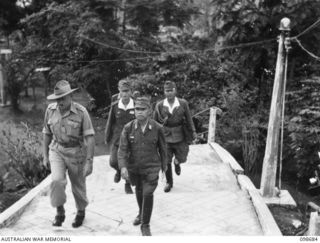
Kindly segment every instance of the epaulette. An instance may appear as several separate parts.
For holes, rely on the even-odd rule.
[[[76,109],[82,111],[83,113],[86,109],[84,106],[76,102],[74,102],[74,106]]]

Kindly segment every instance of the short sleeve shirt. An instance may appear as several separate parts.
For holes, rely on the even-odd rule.
[[[70,110],[62,116],[58,108],[57,103],[53,103],[49,105],[46,111],[44,121],[44,127],[42,132],[45,134],[52,135],[54,140],[59,143],[67,144],[74,143],[81,143],[84,137],[95,134],[93,126],[89,115],[85,107],[77,103],[73,102],[71,104]]]

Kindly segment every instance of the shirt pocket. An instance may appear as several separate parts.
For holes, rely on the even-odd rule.
[[[57,135],[60,133],[60,127],[59,120],[56,118],[52,118],[48,119],[47,125],[50,130],[52,134]]]
[[[76,118],[69,118],[67,121],[66,129],[67,131],[67,135],[72,137],[76,137],[76,138],[80,136],[81,134],[81,120]]]

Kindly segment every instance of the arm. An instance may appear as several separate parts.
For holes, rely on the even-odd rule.
[[[186,100],[185,103],[185,117],[187,124],[188,128],[192,131],[193,135],[193,139],[197,138],[196,137],[196,133],[194,125],[190,111],[189,106]]]
[[[125,126],[122,131],[122,133],[120,139],[119,147],[118,152],[118,164],[119,168],[121,171],[121,176],[126,180],[130,179],[129,178],[127,168],[129,151],[129,147],[127,126]]]
[[[49,164],[49,146],[52,140],[52,133],[50,128],[48,124],[48,108],[45,113],[44,122],[44,126],[42,131],[43,135],[43,165],[48,168]]]
[[[119,169],[126,168],[127,166],[128,161],[127,161],[129,153],[129,148],[128,135],[127,126],[125,126],[122,131],[120,138],[118,153],[118,163]]]
[[[89,160],[87,159],[92,159],[94,155],[95,141],[95,139],[93,135],[89,135],[84,137],[85,144],[87,148],[87,152],[86,159]]]
[[[93,168],[93,160],[95,144],[95,140],[93,135],[89,135],[84,137],[84,141],[86,145],[87,149],[86,152],[87,152],[85,165],[84,172],[84,176],[88,176],[88,175],[92,174]]]
[[[86,158],[84,172],[84,176],[87,176],[91,174],[93,169],[93,158],[94,154],[95,142],[94,134],[95,134],[94,130],[89,114],[85,108],[83,111],[83,121],[82,125],[83,137],[84,143],[87,149],[86,148],[87,155],[86,153]]]
[[[162,126],[159,130],[158,146],[161,160],[161,168],[163,172],[165,172],[167,168],[167,150],[166,145],[165,138]]]
[[[159,122],[159,116],[158,111],[159,113],[159,106],[158,108],[159,104],[160,103],[157,103],[154,110],[153,115],[153,119],[158,122]]]
[[[45,167],[48,167],[49,165],[49,146],[52,140],[52,135],[46,134],[44,132],[43,137],[43,163]]]
[[[112,105],[109,112],[108,119],[106,124],[105,133],[105,142],[106,144],[110,142],[112,134],[112,125],[114,122],[114,106]]]

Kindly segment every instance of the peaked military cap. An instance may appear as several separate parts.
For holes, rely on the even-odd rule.
[[[118,88],[126,88],[131,89],[131,82],[130,81],[126,79],[123,79],[119,81],[118,84]]]
[[[151,107],[151,103],[150,98],[145,96],[140,96],[142,97],[137,97],[135,101],[135,107],[145,108],[149,108]]]
[[[164,85],[164,89],[171,89],[176,88],[176,86],[175,82],[170,81],[166,81]]]

